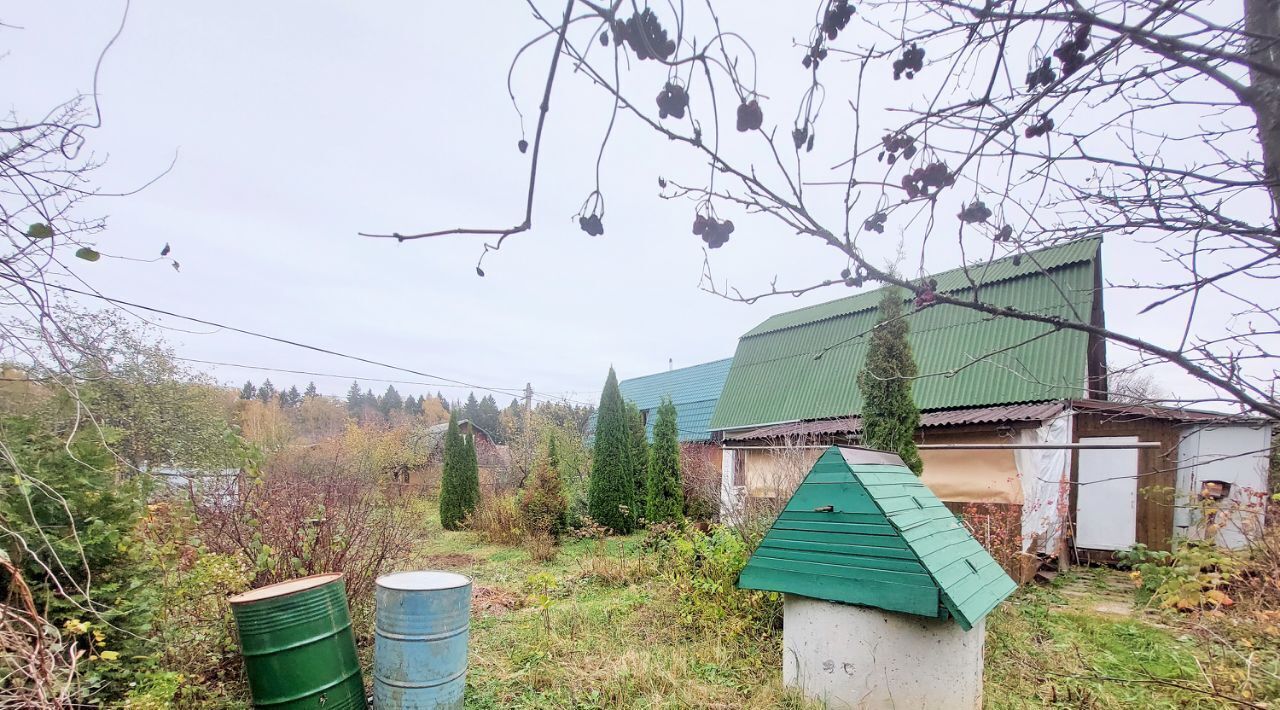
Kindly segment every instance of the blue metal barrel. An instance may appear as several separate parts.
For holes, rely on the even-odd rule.
[[[374,707],[381,709],[402,708],[409,710],[463,707],[472,585],[470,578],[456,573],[437,571],[411,571],[384,575],[376,580],[375,652],[374,661]]]

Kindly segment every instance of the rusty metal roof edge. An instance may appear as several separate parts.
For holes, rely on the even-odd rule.
[[[921,427],[949,426],[1014,421],[1041,421],[1060,413],[1066,409],[1068,401],[1059,400],[1044,402],[1007,404],[959,409],[938,410],[921,413]],[[745,428],[724,434],[725,440],[747,440],[802,435],[855,433],[861,430],[861,417],[854,416],[786,422]]]

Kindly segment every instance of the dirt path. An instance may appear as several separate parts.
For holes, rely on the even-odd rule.
[[[1097,568],[1089,570],[1083,570],[1059,590],[1062,595],[1070,599],[1072,606],[1088,609],[1099,614],[1130,617],[1141,616],[1134,603],[1134,588],[1127,572],[1107,568]]]

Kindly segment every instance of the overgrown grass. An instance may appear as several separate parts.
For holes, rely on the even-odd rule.
[[[1256,702],[1271,694],[1265,683],[1242,684],[1247,659],[1226,643],[1205,637],[1201,619],[1135,609],[1132,616],[1095,612],[1088,598],[1066,597],[1056,587],[1023,589],[987,619],[986,708],[1073,707],[1216,708],[1237,706],[1233,699]],[[1085,572],[1080,588],[1099,590],[1098,579],[1108,573]],[[1262,668],[1253,668],[1255,673],[1267,672]]]
[[[552,560],[537,563],[525,548],[487,544],[474,532],[443,532],[430,514],[424,516],[424,539],[413,555],[415,563],[462,561],[453,569],[471,575],[477,588],[496,589],[521,597],[525,606],[506,613],[481,613],[473,617],[467,695],[467,708],[810,708],[782,688],[779,644],[744,645],[709,636],[696,638],[682,631],[671,590],[659,579],[653,554],[643,549],[643,534],[597,540],[566,540]],[[553,580],[548,590],[531,589],[547,578]]]
[[[467,708],[812,708],[781,686],[781,643],[778,634],[744,640],[692,632],[680,617],[674,591],[660,573],[658,556],[644,550],[642,534],[604,540],[568,540],[548,562],[535,562],[525,548],[489,544],[471,532],[445,533],[428,514],[412,565],[439,561],[473,577],[478,588],[498,591],[524,603],[505,613],[482,612],[473,617]],[[1135,609],[1130,615],[1096,611],[1090,599],[1063,594],[1063,577],[1056,586],[1022,590],[987,619],[986,708],[1080,707],[1211,708],[1236,706],[1227,698],[1274,702],[1276,695],[1264,681],[1269,667],[1245,659],[1267,657],[1248,645],[1269,643],[1248,628],[1214,639],[1205,619]],[[1087,595],[1115,594],[1124,573],[1082,571],[1072,586]],[[1256,675],[1246,686],[1240,682],[1249,671]]]

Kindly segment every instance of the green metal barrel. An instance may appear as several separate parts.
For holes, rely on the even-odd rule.
[[[239,632],[239,638],[254,706],[276,710],[312,709],[339,710],[367,707],[342,574],[335,573],[305,577],[256,589],[229,599]]]

